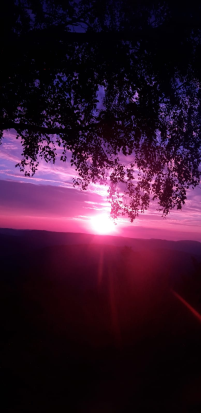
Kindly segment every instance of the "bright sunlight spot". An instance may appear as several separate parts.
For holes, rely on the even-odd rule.
[[[102,215],[98,215],[91,217],[91,225],[94,231],[99,234],[107,234],[112,233],[116,229],[115,225],[113,221],[109,216],[105,214],[100,214]]]

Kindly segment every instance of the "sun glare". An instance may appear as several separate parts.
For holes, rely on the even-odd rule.
[[[114,230],[115,232],[115,225],[111,218],[108,215],[104,214],[100,214],[102,215],[98,215],[91,217],[91,225],[94,231],[99,234],[108,234],[113,232]]]

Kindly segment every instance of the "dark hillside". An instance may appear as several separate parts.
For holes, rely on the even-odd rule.
[[[193,266],[191,258],[193,256],[197,257],[198,261],[201,261],[201,243],[192,241],[170,241],[153,239],[149,240],[128,238],[111,236],[104,236],[88,234],[70,233],[60,233],[44,231],[30,230],[22,230],[0,229],[0,251],[1,267],[6,269],[10,268],[15,273],[16,263],[21,260],[21,257],[45,247],[69,245],[76,245],[80,244],[87,245],[99,244],[102,245],[110,245],[116,247],[131,247],[133,251],[139,252],[147,256],[152,256],[152,263],[155,258],[156,263],[154,265],[162,264],[164,258],[164,264],[167,263],[173,278],[178,277],[179,274],[188,274],[193,270]]]
[[[147,411],[151,408],[154,412],[189,412],[191,407],[195,409],[200,406],[201,382],[200,378],[201,364],[200,354],[201,336],[201,323],[172,293],[171,289],[175,290],[187,300],[196,310],[201,312],[199,289],[200,257],[186,252],[162,248],[158,248],[159,242],[152,248],[146,247],[153,244],[152,239],[135,249],[130,246],[117,246],[91,242],[65,245],[43,246],[48,239],[48,233],[41,234],[41,241],[37,243],[40,234],[33,233],[29,244],[27,237],[2,234],[0,238],[2,243],[1,256],[2,264],[0,282],[1,366],[1,373],[3,380],[3,394],[5,398],[8,412],[42,412],[46,411],[55,412],[102,412]],[[50,235],[51,243],[56,238]]]

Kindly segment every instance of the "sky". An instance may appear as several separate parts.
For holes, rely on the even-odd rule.
[[[127,217],[120,217],[115,225],[110,217],[110,205],[107,198],[107,187],[99,185],[90,185],[87,191],[73,188],[72,178],[77,174],[70,164],[70,152],[66,163],[59,160],[59,148],[57,148],[58,156],[54,165],[41,160],[37,171],[33,177],[27,177],[15,166],[21,159],[22,148],[20,140],[16,140],[16,134],[14,130],[4,132],[4,138],[0,147],[0,228],[27,229],[36,229],[63,232],[76,232],[100,234],[108,233],[112,235],[136,238],[152,238],[174,240],[187,239],[201,241],[201,186],[188,191],[186,203],[181,211],[174,210],[165,218],[161,217],[161,212],[157,211],[157,204],[151,204],[148,210],[138,216],[132,224]]]

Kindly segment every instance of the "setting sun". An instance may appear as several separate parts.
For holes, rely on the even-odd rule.
[[[102,215],[98,215],[91,217],[91,225],[94,231],[99,234],[107,234],[112,233],[115,229],[115,225],[111,218],[108,215],[104,214],[100,214]]]

